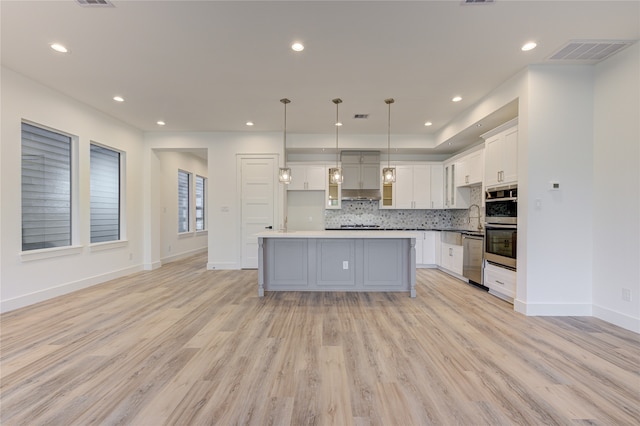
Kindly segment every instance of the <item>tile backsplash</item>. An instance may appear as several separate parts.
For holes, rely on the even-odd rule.
[[[393,210],[379,209],[379,201],[343,201],[341,210],[325,210],[325,228],[338,228],[342,225],[378,225],[384,228],[409,228],[432,229],[461,229],[476,230],[479,223],[484,223],[484,208],[463,209],[427,210]],[[483,193],[481,186],[471,188],[471,203],[481,206]],[[468,219],[471,212],[471,220]]]

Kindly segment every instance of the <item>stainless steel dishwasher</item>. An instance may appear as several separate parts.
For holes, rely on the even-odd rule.
[[[482,269],[483,265],[484,238],[481,236],[463,234],[462,238],[463,248],[463,276],[473,283],[481,285],[483,284],[483,273]]]

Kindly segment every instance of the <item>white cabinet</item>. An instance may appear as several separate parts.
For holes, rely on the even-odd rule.
[[[437,231],[420,231],[416,233],[416,265],[438,265],[440,256],[440,233]]]
[[[430,165],[401,165],[396,167],[396,175],[395,190],[396,188],[395,205],[395,209],[425,209],[430,208]]]
[[[484,270],[484,285],[488,287],[490,293],[505,300],[512,302],[515,297],[516,291],[516,272],[508,269],[499,267],[486,262]]]
[[[444,209],[444,168],[442,164],[433,164],[430,166],[431,186],[431,194],[430,209]]]
[[[441,244],[441,259],[440,266],[445,269],[454,273],[462,277],[463,271],[463,246],[459,245],[455,245],[443,242]]]
[[[379,174],[380,170],[380,160],[379,153],[357,152],[349,153],[345,151],[342,155],[342,164],[343,180],[342,189],[367,189],[378,188],[380,180]]]
[[[447,209],[467,209],[470,205],[470,192],[469,188],[456,186],[456,171],[458,167],[458,163],[454,161],[444,163],[444,179],[445,207]]]
[[[287,190],[320,190],[324,191],[326,188],[325,181],[326,165],[313,165],[288,163],[288,165],[291,169],[292,179],[291,183],[287,186]]]
[[[456,162],[455,179],[456,186],[461,187],[482,184],[484,167],[484,150],[478,150],[462,157]]]
[[[485,139],[485,187],[499,186],[517,183],[518,176],[517,169],[517,155],[518,133],[517,120],[513,120],[481,136]]]
[[[396,182],[391,185],[382,184],[382,199],[380,205],[380,209],[441,209],[444,207],[443,198],[443,170],[442,165],[420,164],[395,164],[391,166],[396,168]],[[380,177],[382,168],[388,167],[386,164],[380,167]]]
[[[325,209],[341,209],[341,184],[333,183],[330,181],[329,172],[329,168],[327,168],[325,174],[324,178],[327,184],[327,189],[325,195]]]

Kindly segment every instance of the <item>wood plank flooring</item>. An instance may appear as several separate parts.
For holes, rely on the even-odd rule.
[[[637,425],[640,418],[640,336],[591,317],[526,317],[514,312],[511,305],[436,270],[418,270],[415,300],[404,293],[268,293],[262,300],[257,297],[257,271],[206,271],[204,254],[140,273],[1,315],[0,418],[1,425],[272,425]]]

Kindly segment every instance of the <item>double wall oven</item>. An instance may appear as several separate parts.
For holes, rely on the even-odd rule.
[[[515,270],[516,266],[517,252],[517,185],[493,188],[487,189],[485,196],[485,243],[484,258],[489,262],[498,266],[509,268]]]

